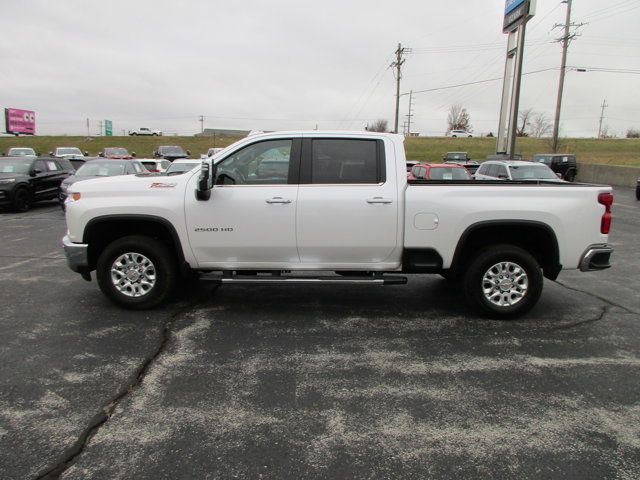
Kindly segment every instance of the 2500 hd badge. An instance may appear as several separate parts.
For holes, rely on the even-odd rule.
[[[230,227],[197,227],[193,230],[196,232],[233,232],[234,229]]]

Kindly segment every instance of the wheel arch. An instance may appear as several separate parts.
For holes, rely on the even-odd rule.
[[[536,260],[542,268],[546,278],[555,280],[562,268],[560,261],[559,247],[555,232],[548,224],[538,221],[516,220],[495,220],[478,222],[468,227],[462,234],[456,247],[449,271],[457,276],[478,250],[493,244],[511,244],[522,248],[530,253]]]
[[[175,253],[178,264],[184,269],[188,268],[184,255],[180,238],[174,226],[167,219],[152,215],[130,214],[118,214],[97,217],[90,220],[85,227],[83,235],[83,243],[88,244],[88,261],[90,270],[95,269],[98,258],[105,247],[115,240],[130,235],[145,235],[159,240]]]

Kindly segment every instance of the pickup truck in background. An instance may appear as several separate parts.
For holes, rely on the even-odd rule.
[[[131,136],[162,136],[162,132],[158,130],[152,130],[146,127],[142,127],[134,130],[130,130],[128,134]]]
[[[112,301],[127,308],[142,309],[158,306],[170,293],[184,273],[198,272],[202,278],[226,284],[245,283],[307,284],[318,283],[393,285],[406,283],[408,274],[439,274],[460,285],[469,303],[480,313],[495,318],[513,318],[534,307],[543,289],[543,276],[554,281],[563,269],[597,270],[607,268],[612,250],[608,243],[613,197],[609,186],[540,182],[407,180],[403,137],[394,134],[313,131],[259,134],[240,140],[211,159],[204,160],[201,168],[170,177],[122,177],[83,181],[70,187],[66,207],[68,234],[62,239],[70,268],[89,281],[94,270],[100,288]]]

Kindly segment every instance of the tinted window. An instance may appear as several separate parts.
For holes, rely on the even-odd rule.
[[[250,145],[232,154],[217,165],[217,184],[238,185],[258,185],[287,184],[292,146],[292,140],[288,139],[259,142]]]
[[[497,170],[495,176],[497,177],[502,176],[506,178],[508,178],[508,174],[507,169],[504,165],[497,165]]]
[[[318,184],[374,184],[379,182],[380,176],[378,170],[377,142],[373,140],[318,139],[312,141],[311,183]]]
[[[84,165],[85,161],[83,160],[72,159],[70,162],[74,169],[77,170],[83,165]]]
[[[433,180],[469,180],[470,176],[466,170],[462,168],[454,168],[436,167],[432,167],[429,172],[429,178]]]
[[[483,173],[488,176],[497,177],[497,170],[498,166],[494,164],[492,164],[486,167],[486,172]]]
[[[42,160],[37,160],[34,164],[34,169],[40,170],[42,172],[46,172],[48,171],[46,163]]]

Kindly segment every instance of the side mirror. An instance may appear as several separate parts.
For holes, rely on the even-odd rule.
[[[136,154],[136,152],[133,152],[131,153],[132,157],[136,158],[134,157],[138,156]]]
[[[89,152],[88,151],[84,151],[84,156],[89,156]]]
[[[192,153],[188,150],[187,149],[186,154],[190,156],[191,154]]]
[[[208,201],[211,196],[211,192],[213,184],[213,179],[216,174],[216,169],[215,165],[207,163],[206,161],[202,163],[201,172],[199,178],[196,192],[196,196],[197,200],[202,201]]]
[[[36,156],[40,156],[40,152],[36,152]]]
[[[99,152],[98,155],[100,157],[104,157],[104,152]]]
[[[54,152],[52,151],[50,151],[49,154],[49,156],[54,156]]]
[[[42,173],[42,170],[35,168],[31,171],[30,176],[36,176],[38,174]]]

